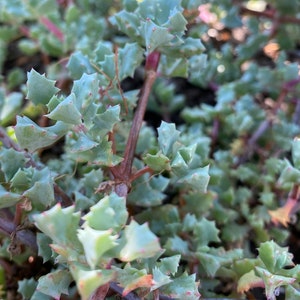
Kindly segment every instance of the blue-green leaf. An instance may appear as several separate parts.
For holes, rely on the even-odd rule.
[[[56,299],[60,299],[62,293],[63,294],[69,295],[68,289],[70,284],[73,280],[72,276],[70,275],[69,271],[62,269],[64,270],[59,270],[52,272],[40,277],[38,281],[37,290],[38,291],[42,293],[52,297]]]
[[[22,194],[26,197],[29,198],[33,205],[37,208],[43,209],[49,206],[53,203],[55,199],[54,198],[53,179],[50,172],[49,168],[45,168],[41,170],[32,169],[33,171],[32,178],[31,176],[30,182],[33,186]]]
[[[81,124],[82,120],[81,121],[82,117],[76,106],[76,102],[75,95],[76,94],[72,93],[56,106],[56,108],[48,114],[46,116],[51,119],[58,121],[63,121],[63,122],[75,125]]]
[[[59,90],[59,89],[55,87],[55,81],[47,79],[45,76],[40,74],[33,69],[27,74],[28,78],[27,83],[28,90],[27,95],[26,97],[35,104],[42,104],[46,105],[54,94],[56,94]]]
[[[18,193],[14,193],[7,191],[1,184],[0,186],[0,208],[3,208],[13,206],[21,200],[23,199],[22,195],[16,194]]]
[[[97,203],[90,208],[90,212],[86,214],[83,218],[89,226],[96,230],[107,230],[112,229],[116,233],[125,225],[128,217],[128,213],[126,207],[126,201],[124,197],[120,197],[114,193],[106,196]]]
[[[121,250],[119,254],[119,259],[127,262],[132,261],[138,259],[151,257],[162,250],[161,249],[158,239],[150,230],[147,224],[139,225],[136,221],[132,220],[129,225],[125,227],[124,233],[121,244],[125,243]]]
[[[76,282],[77,287],[82,300],[88,300],[92,293],[99,287],[107,283],[112,280],[115,276],[115,271],[111,270],[89,270],[82,266],[77,263],[72,263],[70,266],[70,271]]]
[[[158,134],[158,142],[161,150],[164,155],[168,156],[173,153],[172,152],[174,143],[178,140],[180,133],[176,128],[175,124],[173,124],[167,123],[163,121],[158,129],[157,128]]]
[[[8,181],[12,179],[12,178],[19,169],[20,168],[24,167],[27,160],[25,157],[24,153],[15,150],[11,148],[7,149],[3,148],[0,154],[1,169],[4,173],[5,179]]]
[[[96,265],[100,262],[101,258],[105,252],[119,244],[116,243],[117,235],[112,235],[112,229],[106,230],[96,230],[92,228],[85,224],[82,229],[78,230],[77,236],[83,246],[86,258],[89,265],[92,269],[95,269]]]
[[[49,146],[54,143],[58,140],[70,129],[70,125],[59,121],[55,125],[48,127],[41,127],[25,116],[23,117],[17,116],[17,123],[15,127],[15,133],[18,141],[22,149],[28,149],[28,151],[33,152],[39,149],[44,147]]]
[[[200,192],[206,192],[210,177],[208,173],[209,167],[209,166],[192,170],[186,175],[178,180],[178,183],[181,183],[194,189]]]
[[[196,277],[195,274],[189,276],[185,273],[183,273],[180,277],[176,278],[170,283],[161,287],[160,289],[161,293],[175,299],[177,299],[196,300],[200,298],[200,294],[198,290],[198,287],[199,283],[195,282]]]
[[[80,217],[80,212],[74,212],[75,207],[73,206],[65,208],[61,208],[61,204],[57,204],[49,210],[42,213],[33,216],[36,225],[39,229],[53,240],[53,242],[62,247],[68,247],[76,249],[81,251],[82,247],[77,237],[77,229],[79,225]]]
[[[68,62],[67,67],[69,71],[71,74],[72,78],[77,79],[78,79],[84,74],[90,74],[95,73],[95,69],[94,68],[91,64],[88,58],[78,51],[72,54]]]

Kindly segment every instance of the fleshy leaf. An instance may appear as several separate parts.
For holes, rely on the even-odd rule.
[[[35,224],[39,229],[53,240],[53,242],[63,247],[67,246],[81,251],[82,247],[77,237],[77,229],[79,224],[80,218],[80,212],[74,213],[74,205],[66,208],[61,208],[61,204],[57,204],[49,210],[44,212],[40,214],[34,215]]]
[[[79,265],[77,264],[71,264],[70,267],[70,271],[76,282],[77,287],[82,300],[88,300],[92,293],[99,287],[105,284],[114,279],[115,275],[115,271],[111,270],[87,270]]]
[[[37,286],[37,282],[32,278],[28,279],[24,279],[18,282],[18,291],[23,297],[23,299],[31,299],[32,296],[35,291]]]
[[[75,153],[82,152],[92,149],[98,146],[100,144],[94,141],[84,133],[82,132],[81,131],[78,135],[77,140],[74,140],[74,144],[72,139],[72,142],[70,142],[70,146],[69,150],[71,153]]]
[[[150,230],[147,224],[139,225],[136,221],[132,220],[129,225],[125,227],[124,233],[121,244],[125,241],[125,246],[121,250],[119,255],[119,259],[125,262],[132,261],[136,259],[152,257],[161,250],[161,248],[158,239]]]
[[[178,140],[180,133],[176,128],[175,124],[173,124],[167,123],[163,121],[158,129],[157,128],[158,134],[158,142],[161,150],[164,155],[168,156],[173,153],[172,152],[174,143]]]
[[[165,248],[172,252],[177,253],[179,252],[180,254],[185,255],[189,253],[188,244],[188,243],[176,235],[175,237],[169,238],[164,246],[164,248]]]
[[[3,125],[10,122],[15,116],[19,111],[22,106],[23,100],[23,94],[18,92],[11,92],[10,94],[5,97],[3,105],[1,108],[0,113],[0,121],[2,125]]]
[[[127,43],[124,48],[118,50],[119,58],[119,80],[123,80],[127,77],[133,77],[134,72],[137,67],[141,64],[144,58],[143,57],[143,52],[144,54],[143,48],[139,47],[137,43]]]
[[[266,294],[267,299],[273,300],[277,299],[275,297],[276,291],[279,287],[287,285],[287,286],[293,284],[296,280],[296,278],[287,277],[278,275],[276,275],[263,268],[259,267],[255,267],[255,269],[257,273],[262,279],[264,281]]]
[[[151,169],[155,171],[160,172],[164,170],[170,170],[170,159],[164,155],[160,152],[158,152],[158,153],[154,155],[147,153],[145,157],[144,156],[144,161]]]
[[[299,210],[298,205],[298,201],[294,199],[290,198],[289,198],[284,205],[284,206],[279,208],[275,210],[270,210],[268,211],[271,217],[272,222],[276,225],[281,224],[286,227],[288,227],[288,223],[289,223],[292,216]]]
[[[157,206],[160,205],[165,197],[165,195],[163,192],[167,187],[169,183],[169,179],[163,176],[159,176],[150,178],[150,174],[145,174],[133,183],[131,192],[128,196],[128,202],[138,206],[147,207]]]
[[[155,283],[150,290],[154,290],[158,288],[171,282],[170,275],[174,276],[177,271],[179,264],[181,255],[175,255],[173,256],[164,258],[159,261],[156,265],[153,270],[153,278]]]
[[[206,246],[211,242],[220,242],[220,240],[218,236],[219,232],[220,231],[216,228],[215,221],[210,221],[205,218],[204,218],[196,223],[193,231],[196,239],[197,247]]]
[[[179,0],[163,1],[165,0],[145,0],[141,1],[137,1],[139,2],[139,12],[144,19],[150,18],[160,25],[162,25],[170,21],[170,18],[174,15],[176,15],[178,11],[182,10],[181,6],[180,5],[181,1]],[[180,29],[184,30],[184,27]]]
[[[178,180],[178,183],[182,183],[200,192],[206,193],[210,177],[208,173],[209,167],[210,166],[205,167],[191,170],[188,174]]]
[[[124,10],[122,10],[109,19],[112,23],[117,25],[119,29],[127,35],[135,40],[141,40],[140,33],[138,29],[138,28],[140,24],[140,20],[138,15],[130,13]]]
[[[152,52],[160,46],[164,46],[169,45],[169,44],[172,40],[174,36],[170,34],[168,28],[159,26],[149,19],[144,23],[143,23],[141,28],[140,30],[143,37],[145,41],[146,48],[149,53]]]
[[[90,127],[93,123],[94,118],[97,112],[98,105],[100,104],[96,104],[96,99],[98,99],[99,81],[96,73],[90,74],[83,73],[81,77],[77,80],[75,80],[72,88],[71,93],[75,93],[76,106],[82,117],[84,121],[85,127]]]
[[[87,74],[95,73],[95,70],[91,64],[88,58],[85,56],[79,51],[72,54],[68,62],[67,67],[69,71],[71,74],[72,78],[79,79],[82,75],[86,73]]]
[[[54,201],[53,179],[52,179],[50,171],[48,168],[45,168],[41,170],[37,170],[33,169],[33,174],[31,178],[31,181],[32,187],[26,191],[25,191],[23,195],[30,199],[35,206],[40,208],[43,209],[46,207],[51,205]]]
[[[168,296],[172,298],[179,299],[195,300],[199,299],[201,295],[200,294],[198,290],[198,287],[199,283],[195,281],[196,277],[195,274],[189,276],[185,273],[183,273],[180,277],[176,278],[170,283],[161,287],[160,289],[161,293]]]
[[[141,287],[151,288],[154,284],[153,278],[151,274],[147,274],[146,270],[144,269],[140,270],[130,267],[130,265],[126,265],[124,269],[117,269],[117,280],[122,287],[124,287],[124,289],[122,295],[124,298],[131,291]]]
[[[237,291],[240,293],[244,293],[248,291],[249,289],[257,287],[264,287],[264,283],[262,279],[256,275],[255,274],[254,270],[249,271],[251,272],[246,273],[240,278],[238,282]]]
[[[56,94],[59,90],[55,85],[55,81],[47,79],[45,76],[40,74],[33,69],[27,74],[28,78],[27,82],[28,92],[26,97],[35,104],[42,104],[46,105],[54,94]]]
[[[108,107],[106,111],[100,114],[97,114],[93,120],[94,125],[91,130],[92,133],[93,131],[95,135],[99,135],[100,137],[112,131],[115,124],[120,121],[119,114],[120,116],[120,108],[119,104],[114,106]]]
[[[37,290],[56,299],[60,299],[61,294],[65,294],[68,295],[68,289],[70,284],[73,280],[72,276],[70,275],[69,271],[65,270],[58,270],[53,272],[52,272],[40,277],[38,281]]]
[[[17,123],[15,127],[15,133],[18,141],[20,145],[23,149],[28,149],[28,151],[33,152],[38,149],[48,146],[54,143],[58,140],[70,129],[70,125],[68,125],[62,122],[58,122],[54,125],[49,127],[40,127],[35,123],[25,116],[23,117],[17,116]]]
[[[38,232],[37,235],[38,254],[39,256],[43,258],[43,262],[45,263],[45,262],[49,261],[52,255],[52,251],[50,247],[48,246],[50,245],[52,241],[49,237],[42,233]]]
[[[117,236],[112,235],[112,230],[108,230],[104,231],[96,230],[86,225],[85,225],[83,229],[78,230],[78,238],[82,244],[84,249],[85,254],[88,264],[93,270],[99,262],[104,253],[108,250],[116,246],[117,244],[116,242]]]
[[[107,166],[114,166],[121,162],[122,158],[114,154],[112,148],[112,142],[108,141],[108,137],[106,135],[102,140],[98,146],[94,147],[91,149],[85,151],[73,153],[71,151],[68,154],[69,157],[79,162],[88,162],[92,164]]]
[[[159,268],[155,267],[154,268],[152,272],[153,272],[153,279],[155,283],[151,288],[151,291],[158,289],[158,288],[171,282],[170,276],[167,275],[162,272],[161,271]]]
[[[286,299],[300,299],[300,291],[292,286],[293,285],[288,285],[286,288],[285,293]]]
[[[96,230],[104,230],[113,229],[113,232],[117,233],[126,223],[128,217],[128,213],[126,207],[126,201],[124,197],[119,197],[117,194],[113,193],[108,196],[106,196],[96,204],[90,208],[90,212],[86,214],[83,218],[90,227]]]
[[[299,183],[300,181],[300,170],[292,166],[290,162],[286,160],[286,166],[282,171],[280,176],[278,180],[279,185],[283,185],[287,183]]]
[[[24,153],[17,151],[12,148],[8,149],[4,148],[3,150],[2,148],[0,155],[1,169],[4,173],[5,178],[8,182],[12,178],[19,169],[20,168],[24,167],[27,160],[24,155]]]
[[[281,247],[277,245],[274,241],[268,241],[266,242],[261,244],[258,250],[259,252],[259,257],[266,267],[270,272],[275,273],[285,267],[292,266],[294,265],[292,259],[293,259],[293,255],[292,254],[288,252],[288,248],[286,247]]]
[[[81,119],[82,117],[76,106],[76,102],[75,95],[76,94],[72,93],[56,106],[56,108],[48,114],[46,116],[51,119],[58,121],[63,121],[63,122],[75,125],[81,124],[82,120]]]
[[[158,268],[165,274],[170,274],[175,275],[178,269],[181,256],[179,255],[176,255],[172,256],[160,259],[160,260],[157,264]]]
[[[7,191],[1,184],[0,186],[0,208],[3,208],[13,206],[18,202],[23,199],[22,195],[16,194],[18,193],[14,193]]]
[[[213,277],[222,265],[222,264],[226,259],[214,254],[202,252],[198,252],[197,251],[196,256],[200,262],[201,265],[207,274],[208,276]]]

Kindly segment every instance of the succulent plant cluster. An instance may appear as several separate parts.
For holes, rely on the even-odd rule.
[[[8,299],[102,299],[206,299],[225,296],[231,299],[246,299],[259,290],[269,300],[284,294],[287,299],[298,299],[300,295],[300,269],[289,247],[300,228],[297,219],[299,208],[300,158],[300,90],[298,40],[300,13],[298,1],[274,0],[270,1],[132,0],[99,1],[95,0],[60,1],[48,0],[0,0],[0,70],[2,75],[0,90],[0,228],[1,236],[0,259],[0,292]]]

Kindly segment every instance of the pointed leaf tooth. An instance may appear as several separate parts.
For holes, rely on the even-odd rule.
[[[27,93],[27,99],[31,100],[34,104],[42,104],[46,105],[54,94],[56,94],[59,90],[55,85],[55,81],[50,80],[45,77],[45,75],[42,75],[37,72],[33,69],[31,71],[27,73],[28,78],[27,83],[28,92]]]

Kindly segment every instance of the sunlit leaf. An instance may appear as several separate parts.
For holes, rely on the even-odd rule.
[[[125,244],[122,248],[119,255],[119,259],[123,261],[128,262],[136,259],[152,257],[157,253],[160,252],[161,248],[158,239],[150,230],[147,224],[139,225],[136,221],[132,220],[129,225],[125,226],[124,235],[122,239]]]

